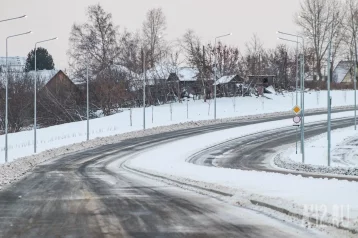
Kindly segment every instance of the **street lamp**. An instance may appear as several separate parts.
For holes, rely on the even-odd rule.
[[[296,43],[296,105],[298,105],[298,90],[299,74],[299,70],[298,57],[299,59],[298,52],[298,45],[301,44],[298,40],[297,38],[297,41],[295,41],[279,37],[278,38],[279,40],[288,41],[288,42],[292,42]]]
[[[300,38],[302,41],[302,52],[303,50],[302,59],[302,63],[301,67],[302,67],[301,73],[302,71],[301,78],[301,108],[302,112],[301,127],[301,145],[302,159],[302,163],[305,163],[305,159],[304,142],[304,99],[304,82],[305,78],[304,77],[305,73],[304,64],[305,66],[305,61],[304,52],[305,46],[304,37],[303,37],[299,35],[287,33],[279,31],[276,32],[279,34],[286,35],[296,37],[296,39]]]
[[[33,33],[30,31],[27,32],[9,36],[6,39],[6,93],[5,98],[6,96],[5,113],[5,162],[8,162],[8,70],[9,72],[8,63],[8,41],[11,37],[12,38],[28,34]]]
[[[37,139],[36,135],[37,125],[37,44],[39,44],[45,42],[56,40],[58,39],[56,36],[55,38],[47,39],[48,40],[39,41],[35,43],[35,47],[34,51],[35,57],[35,64],[34,62],[35,70],[34,88],[34,153],[36,153],[37,147]]]
[[[356,90],[357,68],[357,52],[355,47],[354,52],[355,50],[354,65],[354,122],[355,130],[357,130],[357,115],[356,111],[357,107],[356,98]],[[356,41],[356,36],[353,38],[355,38],[354,41],[355,41],[355,45],[357,44]]]
[[[146,94],[145,90],[146,84],[146,61],[145,63],[146,59],[145,49],[143,46],[142,50],[143,54],[143,130],[147,129],[146,128],[146,120],[145,122],[146,118],[145,118],[146,116],[146,103],[145,105]]]
[[[142,49],[143,55],[143,130],[147,129],[146,128],[146,111],[145,113],[146,107],[145,101],[146,97],[146,93],[145,91],[146,83],[146,57],[145,50],[146,52],[146,47],[143,43]],[[160,35],[159,34],[158,39],[160,39],[163,37]]]
[[[1,20],[0,19],[0,23],[3,22],[14,20],[24,18],[28,17],[26,16],[28,15],[23,15],[21,16],[12,18]]]
[[[214,72],[214,119],[216,120],[217,116],[216,118],[216,99],[217,87],[216,83],[217,73],[217,56],[216,45],[217,39],[232,35],[232,33],[230,33],[228,34],[219,36],[215,38],[214,51],[215,49],[215,59],[214,63],[215,61]]]

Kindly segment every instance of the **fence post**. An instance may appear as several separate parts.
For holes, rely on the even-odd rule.
[[[130,126],[132,126],[132,108],[130,108]]]
[[[187,120],[189,118],[189,114],[188,105],[189,99],[187,99]]]
[[[170,119],[172,122],[172,103],[170,103]]]

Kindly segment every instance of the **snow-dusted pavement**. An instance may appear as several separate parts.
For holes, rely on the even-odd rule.
[[[305,216],[316,217],[319,221],[334,224],[354,230],[358,230],[358,183],[341,180],[336,180],[305,178],[301,176],[262,172],[248,171],[224,168],[209,167],[192,164],[187,161],[194,154],[204,149],[235,138],[262,133],[267,130],[277,129],[292,126],[292,123],[285,120],[268,122],[229,129],[188,138],[153,148],[132,158],[126,165],[131,168],[163,176],[183,182],[214,188],[220,187],[224,191],[229,191],[241,203],[247,203],[251,200],[267,203]],[[314,116],[306,118],[306,123],[324,120],[326,116]],[[343,113],[332,118],[343,117]]]
[[[145,155],[147,150],[163,146],[167,143],[179,142],[185,138],[221,129],[226,126],[218,124],[212,126],[200,127],[129,139],[77,153],[61,156],[37,167],[34,172],[22,180],[0,192],[0,237],[183,237],[317,237],[330,237],[326,233],[307,227],[306,223],[297,220],[291,224],[291,218],[285,217],[278,219],[266,215],[265,211],[257,212],[228,203],[224,203],[207,195],[203,195],[171,185],[166,181],[156,181],[140,174],[134,173],[123,167],[125,161],[139,154]],[[175,154],[179,152],[177,147],[171,154]],[[226,127],[234,127],[229,122]],[[199,192],[203,190],[196,188]]]
[[[329,232],[329,236],[346,237],[355,236],[351,233],[337,231],[333,228],[321,227],[325,232],[320,234],[316,229],[312,229],[305,219],[298,220],[285,216],[276,214],[270,210],[258,207],[254,204],[262,201],[299,213],[305,212],[309,215],[318,215],[320,221],[329,221],[338,218],[337,222],[344,222],[343,226],[352,229],[356,229],[357,207],[357,183],[342,181],[303,178],[295,176],[220,168],[211,168],[187,163],[186,159],[199,150],[227,140],[255,133],[292,126],[292,117],[282,116],[280,121],[263,116],[255,119],[225,120],[218,122],[201,122],[178,125],[97,140],[43,153],[38,156],[20,160],[0,168],[11,172],[0,178],[9,182],[20,168],[24,172],[31,170],[39,161],[49,161],[39,166],[25,178],[11,186],[6,187],[0,193],[0,236],[35,237],[47,237],[52,235],[96,237],[109,236],[122,236],[207,237],[234,237],[246,235],[248,237],[305,237],[324,236]],[[326,119],[326,115],[317,115],[305,118],[308,124]],[[333,119],[350,117],[353,112],[345,112],[332,115]],[[322,213],[313,211],[316,207],[325,209],[334,216],[326,218],[324,209]],[[239,208],[235,204],[251,209],[260,210],[259,215]],[[224,204],[206,197],[211,195],[230,204]],[[174,187],[178,186],[206,195],[199,195]],[[152,173],[149,177],[133,169]],[[156,174],[156,182],[151,181]]]

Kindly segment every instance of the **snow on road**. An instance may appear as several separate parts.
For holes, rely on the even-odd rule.
[[[217,100],[217,118],[228,118],[241,116],[256,115],[265,113],[286,112],[290,111],[296,100],[295,93],[287,93],[283,95],[266,94],[270,99],[253,97],[221,98]],[[172,117],[170,116],[170,104],[153,107],[153,114],[151,106],[146,109],[146,127],[150,128],[192,121],[206,120],[213,119],[214,102],[210,99],[207,103],[202,100],[198,100],[188,102],[188,108],[186,102],[180,103],[174,103],[172,106]],[[51,149],[82,142],[86,140],[86,121],[80,121],[41,129],[37,130],[37,151],[42,152]],[[101,137],[105,137],[129,132],[141,130],[143,126],[143,118],[142,120],[143,109],[139,108],[132,109],[133,126],[130,126],[130,113],[128,109],[120,113],[111,116],[90,120],[90,139]],[[22,132],[9,134],[8,140],[9,146],[9,161],[22,157],[32,155],[34,143],[33,131],[24,131]],[[310,92],[305,94],[306,109],[326,108],[325,91],[320,92]],[[332,106],[344,106],[353,105],[354,96],[353,91],[332,91]],[[4,150],[5,138],[2,134],[0,137],[0,164],[5,162],[5,155]],[[188,119],[187,116],[187,109],[188,109]]]
[[[292,126],[292,122],[287,120],[268,122],[205,134],[177,141],[153,148],[139,155],[126,163],[129,167],[156,174],[159,174],[182,181],[193,181],[197,184],[203,183],[212,187],[221,186],[234,190],[236,195],[237,199],[241,201],[245,198],[248,200],[253,199],[269,203],[303,215],[317,216],[321,219],[331,222],[339,221],[344,222],[343,226],[351,228],[358,229],[358,183],[345,181],[323,179],[303,178],[301,176],[287,175],[272,173],[249,171],[244,171],[232,169],[201,166],[185,162],[191,155],[205,148],[231,139],[266,130],[288,126]],[[319,116],[311,116],[306,118],[306,123],[327,119],[325,115]],[[332,116],[332,119],[350,115],[350,113],[340,113]]]

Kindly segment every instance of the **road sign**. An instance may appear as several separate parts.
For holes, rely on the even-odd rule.
[[[299,124],[301,121],[301,117],[296,115],[297,116],[293,117],[293,122],[297,124]]]
[[[301,112],[301,108],[300,107],[296,105],[293,109],[292,109],[295,114],[299,114]]]

